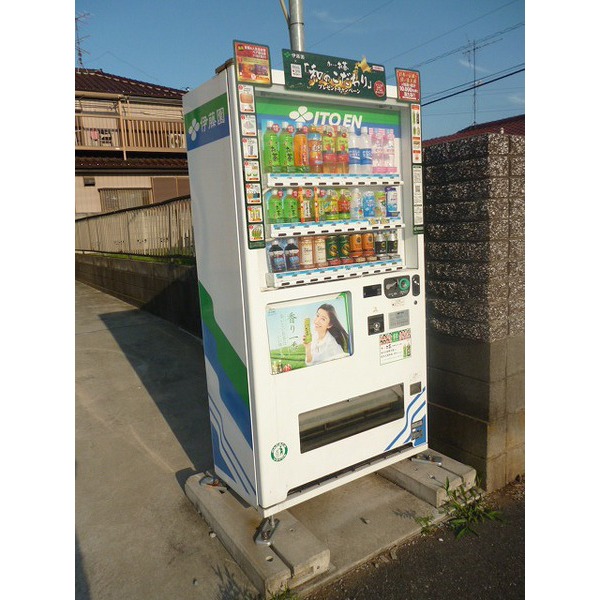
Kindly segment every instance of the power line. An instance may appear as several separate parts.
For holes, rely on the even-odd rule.
[[[387,6],[396,0],[390,0],[386,2],[368,13],[351,22],[339,29],[330,34],[326,37],[307,47],[312,48],[330,39],[334,36],[338,34],[359,22],[365,19],[369,16]]]
[[[433,58],[428,59],[411,67],[413,69],[420,67],[459,52],[469,50],[471,49],[473,44],[488,41],[498,36],[523,26],[525,24],[521,22],[502,30],[479,39],[446,52]]]
[[[456,96],[465,92],[470,91],[476,87],[482,87],[489,84],[525,71],[525,68],[522,68],[515,71],[495,78],[485,82],[477,82],[475,85],[442,97],[428,102],[422,103],[422,107]]]
[[[429,98],[455,90],[469,84],[471,82],[465,82],[449,88],[442,90],[423,96],[423,100]],[[510,67],[496,72],[490,75],[485,76],[480,79],[480,81],[484,81],[490,78],[495,77],[508,71],[519,68],[524,66],[525,63],[520,63]]]
[[[382,62],[386,63],[391,60],[399,57],[409,53],[428,44],[454,32],[466,26],[484,18],[520,0],[513,0],[483,15],[456,27],[425,42],[424,42],[405,51],[390,57]]]

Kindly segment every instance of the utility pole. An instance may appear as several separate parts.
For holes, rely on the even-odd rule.
[[[304,32],[303,9],[303,0],[289,0],[289,13],[286,7],[284,0],[280,0],[280,4],[285,18],[288,25],[291,50],[302,51],[304,50]]]

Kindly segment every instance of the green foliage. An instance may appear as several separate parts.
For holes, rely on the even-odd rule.
[[[477,481],[475,486],[469,489],[465,489],[464,485],[460,485],[456,490],[450,490],[449,485],[449,480],[446,478],[445,490],[448,496],[449,500],[444,506],[444,510],[449,517],[447,522],[458,540],[467,534],[479,535],[474,526],[487,520],[492,521],[503,521],[501,512],[494,509],[488,505],[484,497],[484,493]]]
[[[423,535],[427,535],[433,532],[434,530],[433,520],[433,516],[429,515],[431,516],[415,517],[417,524],[421,526],[421,532]]]

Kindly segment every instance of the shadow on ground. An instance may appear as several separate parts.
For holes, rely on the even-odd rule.
[[[194,467],[175,474],[181,486],[190,475],[211,469],[213,464],[208,403],[202,343],[200,339],[155,316],[150,317],[142,311],[136,309],[100,315],[102,320],[136,373]]]

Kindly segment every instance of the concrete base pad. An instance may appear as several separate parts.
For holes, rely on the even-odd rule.
[[[261,519],[257,511],[241,501],[227,489],[212,486],[201,483],[206,474],[200,474],[189,477],[185,485],[186,494],[211,528],[257,589],[266,597],[288,588],[296,587],[319,574],[328,570],[330,562],[330,550],[288,511],[282,511],[275,516],[279,522],[269,545],[254,543],[254,537],[261,524]]]
[[[445,489],[447,481],[449,490],[454,490],[462,485],[465,490],[470,489],[475,483],[476,473],[475,469],[450,458],[440,453],[429,450],[422,455],[441,459],[441,465],[433,463],[427,464],[418,461],[421,455],[397,463],[378,471],[380,475],[402,487],[433,506],[438,508],[448,501],[448,496]]]
[[[379,473],[373,473],[274,515],[280,521],[269,546],[254,543],[254,537],[262,521],[256,510],[246,505],[228,490],[200,484],[205,474],[195,475],[187,480],[185,490],[188,497],[257,589],[266,597],[285,588],[293,589],[301,596],[341,576],[355,567],[419,534],[422,528],[416,519],[426,517],[436,524],[444,518],[444,512],[439,509],[446,477],[451,478],[451,486],[472,487],[475,477],[474,470],[436,452],[442,459],[442,467],[405,460]]]

